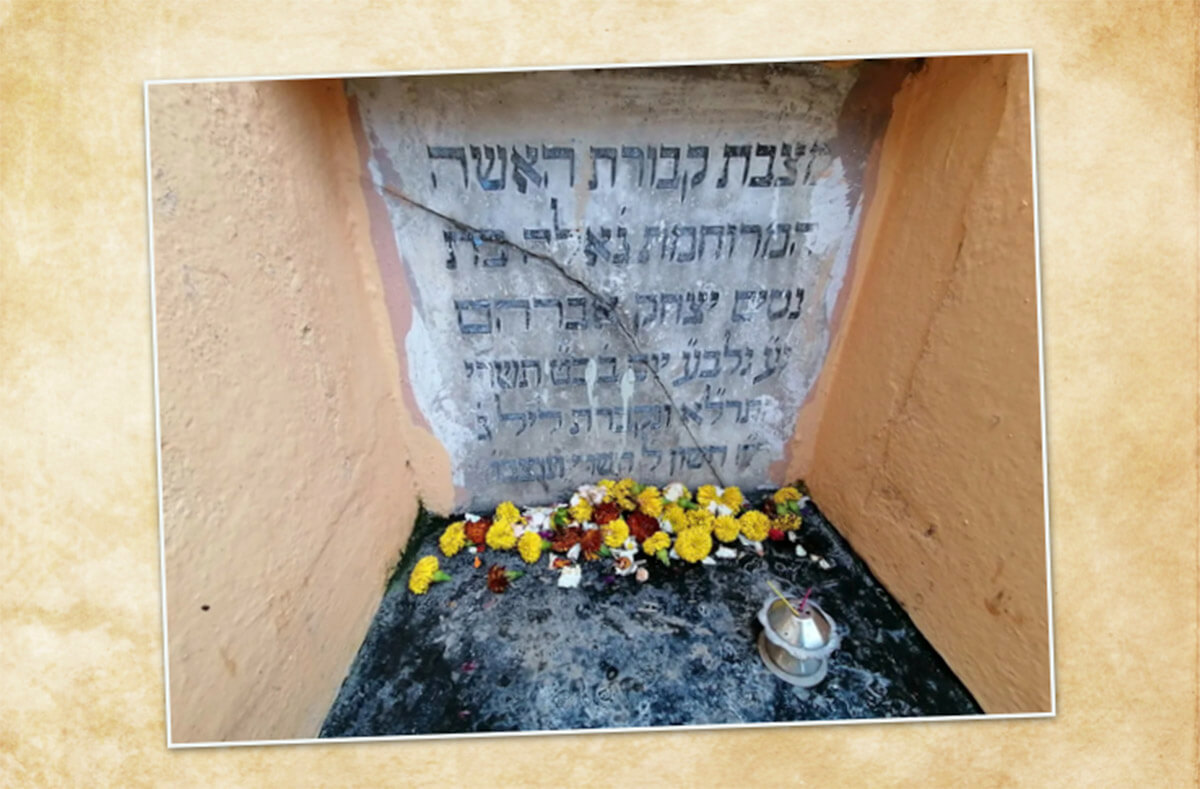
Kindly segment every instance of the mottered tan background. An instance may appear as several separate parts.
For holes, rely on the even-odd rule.
[[[283,4],[220,2],[166,8],[147,3],[0,2],[0,598],[0,786],[247,786],[744,784],[750,775],[763,785],[1185,786],[1197,784],[1198,498],[1197,56],[1199,31],[1196,5],[1159,3],[742,2],[565,4],[525,2]],[[142,80],[163,78],[948,51],[1032,47],[1037,127],[1058,716],[1054,719],[491,738],[167,751],[165,734]]]

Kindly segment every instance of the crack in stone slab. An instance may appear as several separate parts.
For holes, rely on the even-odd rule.
[[[610,304],[609,298],[584,281],[568,272],[563,264],[551,256],[528,249],[506,237],[492,242],[506,246],[526,256],[540,261],[550,266],[565,279],[588,294],[601,303]],[[369,183],[381,191],[410,206],[434,216],[458,229],[476,234],[483,231],[463,221],[433,209],[392,186],[364,178]],[[727,486],[685,419],[681,418],[680,423],[717,482],[722,487]],[[615,305],[610,309],[615,323],[635,353],[642,354],[642,349],[635,336],[626,325]],[[671,393],[657,371],[647,364],[646,368],[670,404],[678,413],[682,414]]]

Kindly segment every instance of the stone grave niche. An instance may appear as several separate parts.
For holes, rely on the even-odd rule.
[[[394,325],[408,325],[402,348],[416,405],[450,455],[459,506],[483,511],[508,498],[527,505],[562,500],[581,483],[630,476],[646,483],[733,484],[754,488],[768,483],[768,467],[779,460],[830,347],[831,321],[860,217],[859,193],[846,174],[864,163],[844,161],[837,149],[838,118],[859,68],[795,64],[544,72],[356,79],[346,83],[366,145],[368,199],[386,205],[397,255],[380,257],[385,284],[400,279],[407,295],[386,294]]]

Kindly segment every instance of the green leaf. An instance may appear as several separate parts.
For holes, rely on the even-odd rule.
[[[552,545],[551,541],[544,538],[542,538],[541,545],[541,549],[544,551],[550,549]]]
[[[687,510],[697,509],[698,505],[689,498],[681,498],[676,502],[682,509]]]
[[[608,545],[603,545],[599,551],[599,555],[603,557],[607,557],[611,556],[611,550]]]
[[[525,574],[523,571],[517,570],[510,570],[506,571],[506,575],[509,580],[515,580],[521,577]]]
[[[661,549],[655,554],[656,558],[660,560],[663,564],[668,566],[670,565],[669,554],[667,549]]]
[[[443,571],[440,570],[433,574],[432,579],[435,582],[442,582],[451,580],[451,576]]]

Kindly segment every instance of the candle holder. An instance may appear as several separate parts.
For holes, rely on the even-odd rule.
[[[818,605],[806,599],[796,610],[786,600],[773,596],[765,601],[757,616],[763,628],[758,638],[759,653],[767,669],[784,681],[797,686],[807,688],[815,686],[824,679],[828,671],[828,658],[840,645],[840,634],[836,622]]]

